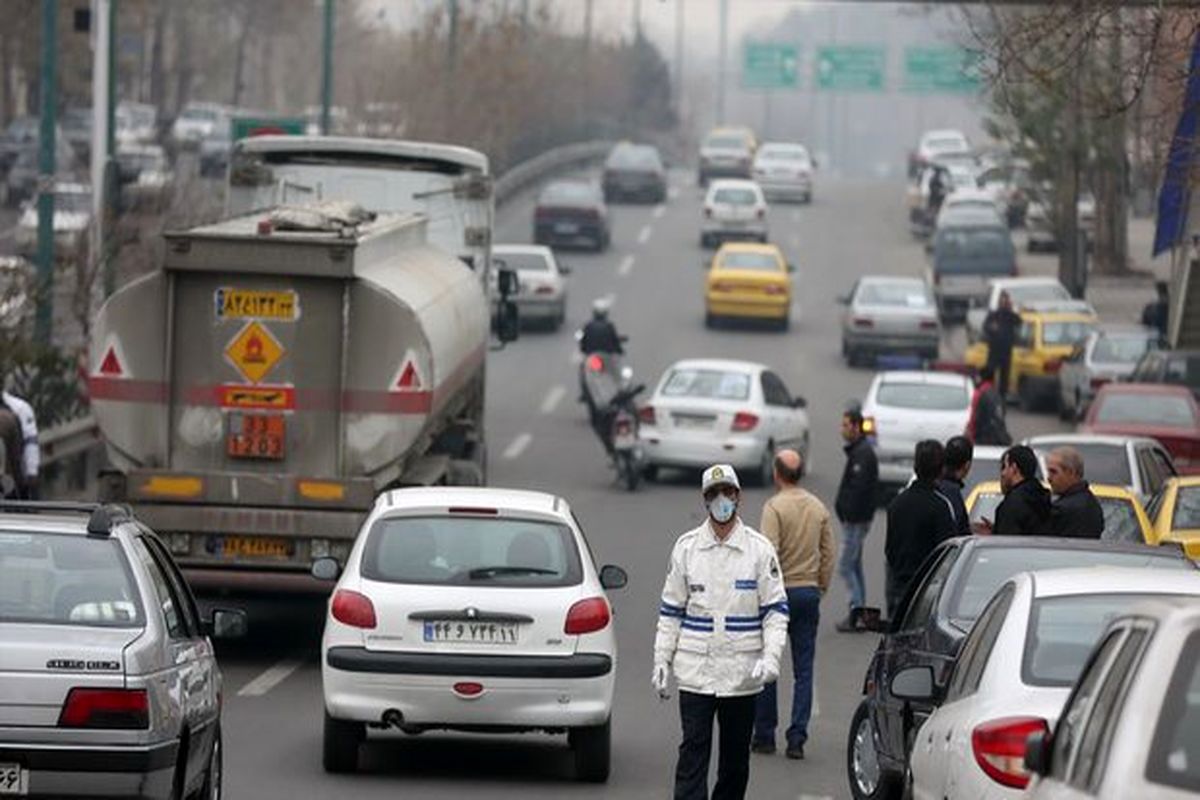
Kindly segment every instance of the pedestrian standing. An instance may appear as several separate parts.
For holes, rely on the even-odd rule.
[[[1049,531],[1049,519],[1051,507],[1050,494],[1037,478],[1038,463],[1036,455],[1032,449],[1024,445],[1012,446],[1002,454],[1000,464],[1000,483],[1004,498],[996,509],[994,522],[984,519],[978,524],[978,532],[1000,535],[1046,535]]]
[[[1103,509],[1084,478],[1084,463],[1081,454],[1074,447],[1061,447],[1052,451],[1046,459],[1047,477],[1052,493],[1057,496],[1051,507],[1049,523],[1050,531],[1053,535],[1069,537],[1098,539],[1102,537],[1105,526]],[[1142,541],[1139,534],[1137,541]]]
[[[799,486],[803,470],[802,456],[794,450],[784,450],[777,454],[774,463],[774,482],[777,492],[765,505],[760,526],[762,534],[774,545],[782,572],[789,611],[788,633],[793,669],[793,687],[790,724],[786,731],[786,756],[791,759],[803,759],[812,703],[813,667],[820,601],[829,586],[834,566],[834,544],[829,511],[816,496]],[[772,754],[776,750],[775,731],[778,723],[777,684],[770,681],[758,695],[752,751]]]
[[[985,366],[980,370],[978,383],[971,402],[971,410],[965,434],[974,444],[1007,446],[1011,444],[1011,437],[1006,426],[1006,411],[1004,401],[995,387],[995,369],[990,366]]]
[[[719,730],[717,781],[712,800],[738,800],[744,797],[748,781],[750,749],[757,697],[764,684],[775,681],[786,636],[789,611],[779,564],[772,542],[743,523],[737,512],[741,496],[739,479],[731,465],[715,465],[704,471],[701,487],[708,518],[698,527],[680,536],[672,550],[663,589],[654,647],[653,687],[665,700],[672,672],[678,685],[682,735],[675,777],[675,800],[705,800],[715,717]]]
[[[893,619],[913,577],[917,574],[921,565],[938,544],[954,535],[953,511],[949,501],[937,491],[936,483],[944,466],[944,448],[937,440],[924,440],[917,443],[914,453],[915,480],[898,495],[888,507],[885,551],[887,567],[886,598],[889,618]]]
[[[1018,313],[1013,310],[1011,298],[1007,291],[1002,291],[999,296],[998,307],[987,315],[983,324],[983,336],[988,346],[987,365],[993,369],[999,381],[997,388],[1002,399],[1007,397],[1010,390],[1012,353],[1022,321]]]
[[[874,517],[876,496],[878,489],[878,463],[876,453],[864,434],[861,410],[855,407],[847,410],[842,416],[841,431],[845,444],[846,461],[835,503],[835,511],[842,528],[842,541],[838,570],[846,584],[849,597],[849,612],[847,618],[835,625],[839,632],[853,632],[862,630],[862,611],[866,602],[866,588],[862,565],[862,548]]]
[[[1144,307],[1141,320],[1143,325],[1158,330],[1160,342],[1167,342],[1167,337],[1169,314],[1169,287],[1166,281],[1159,280],[1155,282],[1156,294],[1156,299]]]
[[[944,449],[944,463],[941,477],[937,482],[937,489],[950,503],[952,509],[955,534],[962,536],[971,534],[969,515],[966,509],[963,496],[964,482],[971,469],[973,457],[973,444],[964,436],[955,436],[947,440]]]
[[[24,399],[8,391],[3,391],[0,395],[0,403],[15,415],[20,425],[23,443],[21,461],[23,471],[20,494],[23,499],[37,499],[39,491],[40,447],[38,429],[35,413],[31,405]]]

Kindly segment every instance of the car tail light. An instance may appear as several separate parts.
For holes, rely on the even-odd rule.
[[[149,729],[149,706],[147,692],[143,689],[72,688],[69,693],[60,714],[57,726],[68,728],[131,729]]]
[[[985,774],[1001,785],[1012,788],[1023,789],[1029,783],[1030,773],[1024,768],[1024,756],[1028,737],[1035,733],[1050,733],[1046,720],[1038,717],[1009,717],[982,723],[971,732],[972,750],[976,761]]]
[[[936,320],[926,319],[928,320],[921,320],[919,324],[920,329],[925,330],[935,330],[938,328],[938,324]]]
[[[452,688],[456,694],[467,697],[474,697],[480,695],[483,691],[483,685],[478,682],[473,682],[466,681],[455,683]]]
[[[765,287],[766,294],[771,295],[785,295],[788,289],[784,286],[772,284]]]
[[[872,328],[874,324],[872,319],[865,317],[854,317],[853,321],[854,327],[868,328]]]
[[[738,412],[734,417],[731,428],[735,432],[745,432],[753,430],[757,425],[759,421],[759,417],[753,413],[747,412]]]
[[[568,612],[563,631],[568,635],[579,635],[597,632],[607,627],[611,619],[611,612],[607,601],[601,597],[594,597],[578,601],[572,605]]]
[[[1046,374],[1057,374],[1061,368],[1062,364],[1062,360],[1048,360],[1043,367]]]
[[[645,405],[638,409],[638,417],[642,424],[651,425],[656,425],[656,413],[654,407],[651,405]]]
[[[334,619],[348,626],[366,629],[374,629],[377,624],[375,609],[370,599],[361,593],[350,590],[340,589],[334,593],[331,603],[331,611]]]
[[[602,357],[596,354],[591,354],[586,361],[586,366],[589,371],[596,372],[602,372],[604,368],[604,362]]]

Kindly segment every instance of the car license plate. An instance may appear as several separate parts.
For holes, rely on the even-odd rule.
[[[0,763],[0,795],[24,796],[28,793],[28,773],[17,764],[7,763]]]
[[[676,427],[687,429],[707,429],[711,427],[716,420],[711,417],[707,417],[680,415],[674,415],[673,419]]]
[[[576,234],[579,230],[579,226],[575,223],[565,222],[555,223],[554,229],[556,233],[563,234]]]
[[[423,623],[423,641],[434,643],[452,643],[502,645],[516,644],[518,640],[518,623],[500,622],[444,621],[430,620]]]
[[[229,415],[227,441],[227,453],[231,458],[250,459],[283,460],[285,453],[284,447],[286,428],[285,417],[281,414],[247,414],[233,413]]]
[[[221,548],[222,556],[229,558],[241,557],[252,558],[289,558],[293,552],[293,544],[290,540],[268,537],[246,536],[225,536],[222,541]]]

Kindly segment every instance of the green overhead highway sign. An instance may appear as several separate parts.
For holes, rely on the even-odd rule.
[[[798,63],[798,48],[791,44],[756,42],[747,42],[743,48],[743,58],[742,81],[744,88],[755,89],[772,89],[793,88],[797,87]]]
[[[980,90],[980,53],[962,48],[950,46],[934,47],[907,47],[904,54],[904,78],[903,87],[906,91],[923,92],[969,93]]]
[[[882,91],[884,87],[885,51],[882,46],[864,45],[831,45],[818,48],[816,63],[816,83],[820,90],[858,91]]]

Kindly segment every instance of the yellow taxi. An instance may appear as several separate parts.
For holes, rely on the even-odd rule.
[[[1127,488],[1106,484],[1090,484],[1090,489],[1097,498],[1104,513],[1105,525],[1102,540],[1155,544],[1154,534],[1148,514],[1138,499]],[[995,522],[995,511],[1003,498],[998,480],[978,483],[964,501],[972,525],[984,519]],[[1200,492],[1196,497],[1200,501]]]
[[[1095,328],[1098,320],[1094,312],[1087,310],[1042,310],[1035,305],[1019,310],[1022,322],[1013,351],[1008,393],[1016,393],[1024,410],[1030,410],[1056,401],[1059,395],[1058,372],[1063,362],[1071,356],[1077,344],[1087,337]],[[988,345],[981,341],[970,346],[964,355],[965,366],[978,370],[987,363]]]
[[[1158,544],[1165,542],[1179,542],[1192,560],[1200,560],[1200,475],[1169,478],[1160,493],[1151,500],[1148,510],[1154,519],[1153,530],[1153,543]]]
[[[723,245],[714,256],[706,280],[706,326],[713,327],[720,319],[733,318],[775,321],[780,330],[786,330],[789,324],[791,301],[791,268],[779,248],[775,245],[743,242],[730,242]]]

